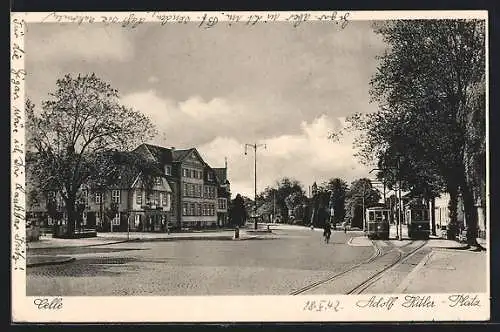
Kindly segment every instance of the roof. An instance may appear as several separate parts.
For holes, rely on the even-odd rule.
[[[156,160],[158,162],[162,164],[171,163],[173,160],[172,153],[171,149],[162,147],[160,146],[149,144],[143,144]]]
[[[164,164],[181,161],[187,157],[192,151],[196,150],[195,148],[176,150],[178,149],[167,148],[151,144],[144,143],[143,145],[160,164]]]
[[[126,165],[123,165],[119,167],[119,178],[117,183],[113,185],[109,186],[111,187],[123,189],[127,189],[131,188],[132,185],[139,174],[139,172],[130,167]]]
[[[196,150],[193,148],[189,149],[181,150],[174,150],[173,153],[174,161],[181,161],[188,156],[191,151]]]

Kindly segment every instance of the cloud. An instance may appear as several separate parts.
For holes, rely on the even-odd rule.
[[[280,122],[286,127],[293,123],[297,126],[284,135],[281,131],[268,131],[266,136],[259,134],[261,139],[253,141],[256,132],[272,123],[276,125],[276,121],[269,121],[272,116],[264,110],[255,113],[250,112],[252,105],[223,98],[215,98],[206,102],[198,95],[181,102],[160,98],[154,90],[125,95],[122,102],[143,112],[149,116],[162,134],[153,143],[165,146],[174,146],[181,148],[196,147],[209,164],[215,167],[222,167],[227,156],[229,167],[229,175],[234,191],[253,197],[253,182],[254,170],[253,151],[250,147],[244,155],[245,144],[257,143],[266,145],[266,149],[260,147],[257,152],[257,183],[259,191],[286,176],[300,180],[305,189],[315,181],[320,183],[334,177],[340,177],[349,182],[367,174],[367,168],[359,164],[353,156],[354,152],[352,145],[355,133],[347,133],[338,142],[327,138],[331,132],[340,130],[345,124],[345,117],[336,118],[323,114],[310,121],[300,121],[299,117],[281,118]]]
[[[267,149],[260,148],[257,152],[257,184],[258,192],[262,191],[266,186],[273,186],[280,178],[289,177],[299,180],[303,184],[305,191],[314,181],[320,183],[334,177],[341,177],[349,183],[355,179],[366,175],[368,171],[367,167],[360,165],[353,155],[354,151],[352,147],[354,134],[346,134],[341,141],[337,142],[328,139],[328,134],[336,128],[340,128],[343,119],[330,119],[327,115],[323,115],[310,122],[302,122],[301,127],[301,133],[296,135],[283,135],[265,140],[260,143],[266,143]],[[244,142],[229,137],[218,137],[212,141],[197,148],[209,164],[220,168],[224,161],[224,157],[228,158],[229,177],[231,181],[233,194],[240,193],[253,198],[253,183],[254,169],[253,150],[249,150],[247,155],[244,155]]]
[[[264,139],[275,136],[280,133],[298,131],[301,118],[291,114],[287,117],[287,107],[271,99],[266,100],[229,97],[218,97],[206,100],[198,96],[191,97],[186,100],[178,102],[172,99],[160,97],[154,89],[145,91],[133,93],[123,96],[122,101],[125,105],[130,106],[148,115],[169,140],[171,144],[178,146],[185,146],[200,145],[212,141],[222,133],[227,136],[250,143],[258,139]]]
[[[49,62],[56,63],[76,61],[80,61],[96,63],[103,61],[113,60],[121,62],[126,61],[132,58],[134,54],[134,48],[123,29],[117,27],[105,26],[97,24],[87,25],[66,24],[63,29],[61,24],[45,24],[30,24],[26,36],[26,49],[29,56],[29,60],[35,62]]]
[[[152,84],[157,83],[159,82],[159,78],[155,76],[151,76],[148,78],[148,82]]]

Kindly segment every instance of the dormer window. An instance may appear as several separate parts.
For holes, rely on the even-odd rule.
[[[156,179],[155,177],[155,185],[160,186],[162,185],[162,179],[161,177],[157,177]]]
[[[172,166],[170,165],[165,165],[165,175],[170,175],[168,176],[172,175]]]

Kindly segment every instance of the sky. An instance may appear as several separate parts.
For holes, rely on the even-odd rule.
[[[254,187],[253,150],[244,155],[244,144],[267,144],[257,151],[257,188],[259,192],[285,176],[300,180],[305,190],[314,182],[321,183],[333,177],[341,177],[349,183],[357,178],[368,176],[369,167],[361,165],[353,155],[353,134],[346,134],[337,142],[328,139],[329,133],[342,129],[346,117],[355,112],[373,112],[378,108],[369,102],[369,81],[377,67],[376,56],[383,53],[385,46],[381,39],[372,31],[370,22],[354,21],[342,31],[332,24],[316,22],[303,23],[297,29],[286,23],[263,24],[251,27],[239,25],[228,26],[218,25],[210,29],[200,29],[194,24],[164,25],[149,22],[132,29],[97,24],[51,23],[33,23],[28,26],[25,42],[27,79],[26,84],[27,95],[38,105],[54,90],[56,80],[66,74],[96,74],[119,91],[122,103],[148,115],[160,134],[149,143],[180,149],[196,147],[205,161],[213,167],[223,167],[227,157],[229,178],[233,195],[239,193],[253,198]]]

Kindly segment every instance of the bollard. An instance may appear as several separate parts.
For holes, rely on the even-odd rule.
[[[239,228],[235,228],[234,235],[233,239],[239,239]]]

